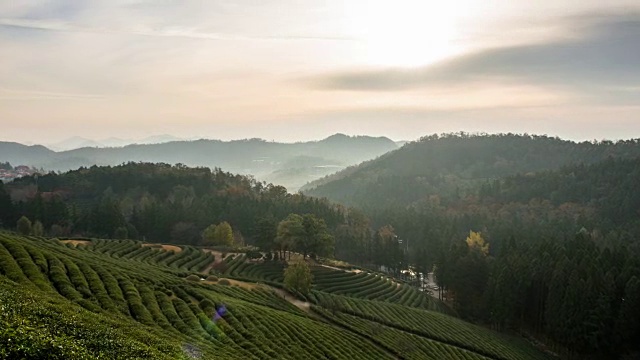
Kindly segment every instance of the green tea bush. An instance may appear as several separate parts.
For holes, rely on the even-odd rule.
[[[75,263],[66,257],[62,257],[61,259],[67,270],[67,273],[71,282],[75,287],[78,292],[85,298],[90,298],[92,295],[87,282],[83,274]]]
[[[120,286],[122,289],[130,309],[133,317],[137,320],[146,325],[153,325],[154,323],[152,316],[143,304],[139,294],[136,288],[133,283],[129,280],[125,278],[121,278],[119,281]]]
[[[6,249],[1,243],[0,246],[0,274],[4,275],[11,280],[19,283],[26,284],[30,284],[30,282],[24,274],[20,268],[20,267],[15,261],[13,257]]]
[[[117,312],[117,309],[113,301],[109,296],[101,279],[97,273],[85,262],[78,263],[78,267],[85,277],[88,283],[90,289],[92,293],[102,308],[109,312]]]
[[[48,280],[43,275],[39,267],[34,264],[31,257],[24,247],[15,242],[3,242],[5,247],[11,254],[14,259],[22,270],[22,271],[29,279],[33,283],[39,288],[43,290],[51,290]]]
[[[64,265],[60,260],[50,254],[48,257],[50,271],[49,276],[52,282],[59,293],[68,299],[74,301],[78,301],[83,298],[81,294],[77,291],[68,278],[66,273],[66,269]]]
[[[201,280],[200,276],[193,274],[188,276],[187,275],[186,280],[190,281],[194,281],[197,282]]]

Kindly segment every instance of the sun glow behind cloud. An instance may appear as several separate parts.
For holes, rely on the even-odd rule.
[[[386,1],[382,0],[375,0],[364,2],[351,2],[346,7],[346,32],[362,42],[362,53],[364,60],[367,64],[379,66],[415,66],[426,65],[450,56],[461,50],[455,43],[457,16],[461,13],[459,9],[465,5],[461,2],[450,2],[415,0]]]

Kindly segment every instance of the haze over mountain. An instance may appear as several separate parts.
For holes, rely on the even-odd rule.
[[[124,139],[116,137],[112,137],[96,140],[86,138],[78,136],[73,136],[62,141],[50,144],[45,144],[46,147],[55,151],[64,151],[73,150],[86,147],[96,147],[100,148],[111,147],[121,147],[134,144],[156,144],[174,141],[182,141],[190,139],[181,138],[171,135],[165,134],[146,137],[142,139]]]
[[[290,191],[296,191],[301,186],[308,182],[352,165],[374,158],[398,147],[389,138],[360,136],[350,137],[340,133],[319,141],[288,143],[267,142],[261,139],[251,139],[230,141],[212,140],[176,141],[154,144],[134,144],[121,147],[85,147],[77,149],[57,152],[42,146],[26,146],[18,143],[0,142],[0,161],[7,161],[13,164],[22,164],[55,171],[65,171],[83,166],[102,165],[114,165],[129,162],[160,162],[172,164],[180,163],[190,166],[219,167],[227,171],[255,176],[258,180],[262,180],[285,186]],[[145,140],[162,142],[163,137],[152,137]]]

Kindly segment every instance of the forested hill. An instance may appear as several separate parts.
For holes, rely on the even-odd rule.
[[[256,139],[229,141],[213,140],[177,141],[159,144],[134,145],[110,148],[93,148],[87,147],[69,151],[55,152],[40,146],[29,147],[14,143],[0,143],[0,161],[7,161],[14,165],[25,165],[57,171],[66,171],[84,166],[101,165],[116,165],[131,161],[174,164],[179,163],[191,166],[219,167],[234,173],[252,175],[261,180],[277,183],[294,192],[305,183],[344,168],[376,157],[397,148],[396,144],[388,138],[380,137],[356,136],[352,137],[341,134],[335,134],[323,140],[293,143],[279,143]]]
[[[170,242],[186,244],[195,244],[201,241],[201,233],[207,226],[227,221],[232,225],[238,238],[254,236],[256,222],[263,218],[281,220],[291,213],[303,214],[310,213],[324,220],[331,227],[341,222],[343,216],[339,210],[325,201],[296,194],[289,194],[284,187],[258,182],[252,178],[207,168],[191,168],[181,165],[138,163],[129,163],[117,166],[83,168],[58,175],[53,173],[36,177],[28,176],[5,185],[0,184],[0,226],[11,229],[15,228],[17,220],[22,216],[41,223],[44,228],[39,231],[54,236],[67,236],[72,235],[142,239],[155,242]]]
[[[524,174],[554,169],[573,164],[591,164],[610,158],[634,158],[640,156],[640,140],[619,141],[615,143],[608,141],[579,143],[543,136],[503,134],[495,135],[471,135],[462,134],[436,135],[425,137],[418,141],[409,143],[399,149],[378,158],[310,183],[303,188],[310,195],[324,197],[349,205],[367,208],[395,205],[408,205],[432,195],[447,198],[462,196],[471,188],[482,182],[520,173]]]
[[[612,359],[638,357],[637,339],[640,335],[640,263],[640,141],[634,140],[617,142],[577,143],[553,138],[510,135],[475,136],[449,135],[441,137],[428,137],[374,160],[336,175],[329,181],[308,192],[362,208],[376,227],[389,224],[392,235],[385,240],[382,231],[376,237],[388,247],[380,254],[372,253],[373,262],[391,267],[404,260],[425,272],[433,268],[441,293],[453,302],[454,308],[464,317],[490,323],[497,327],[530,331],[566,348],[567,358]],[[391,257],[395,249],[400,249],[400,255]]]
[[[594,217],[611,225],[635,224],[640,231],[640,158],[633,159],[608,159],[592,165],[576,165],[564,167],[558,170],[541,172],[536,174],[526,175],[516,175],[482,185],[478,190],[479,202],[487,204],[494,203],[529,203],[533,200],[548,202],[552,206],[560,207],[564,204],[578,204],[586,206],[595,211]]]

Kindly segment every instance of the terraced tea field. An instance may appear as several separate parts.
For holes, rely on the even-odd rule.
[[[187,246],[182,247],[153,245],[127,240],[62,241],[0,233],[0,359],[49,357],[53,359],[134,358],[161,359],[372,359],[398,358],[417,359],[547,359],[546,355],[525,342],[465,322],[434,310],[446,311],[446,307],[416,290],[377,275],[366,273],[359,274],[318,267],[312,270],[317,282],[307,300],[312,303],[311,310],[295,306],[281,296],[283,263],[251,263],[241,253],[219,260],[210,252]],[[216,276],[232,279],[230,286],[208,275],[215,264],[225,269]]]

